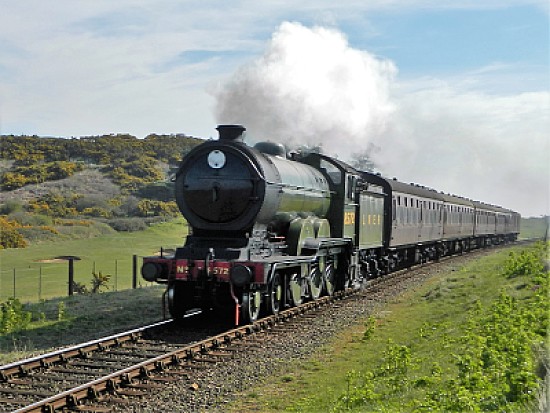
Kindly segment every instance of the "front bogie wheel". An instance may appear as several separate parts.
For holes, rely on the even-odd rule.
[[[187,310],[191,309],[193,306],[193,290],[189,285],[176,282],[168,285],[166,292],[166,294],[168,305],[168,309],[170,314],[175,321],[183,318]]]
[[[261,295],[260,291],[256,290],[254,291],[250,291],[243,293],[241,308],[242,321],[244,324],[248,324],[252,323],[258,319],[260,313],[261,303]]]

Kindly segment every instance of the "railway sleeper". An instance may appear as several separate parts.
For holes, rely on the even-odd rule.
[[[66,374],[85,375],[86,375],[93,377],[97,375],[95,374],[99,372],[100,371],[95,371],[80,369],[74,369],[59,367],[54,367],[49,370],[49,371]]]
[[[133,383],[125,385],[125,388],[140,389],[158,389],[163,388],[163,386],[157,383],[149,383],[142,382],[138,383]]]
[[[143,397],[149,394],[148,392],[137,389],[128,388],[124,387],[126,388],[120,388],[115,391],[115,394],[130,397]]]
[[[4,398],[0,397],[0,403],[2,403],[7,405],[11,404],[14,405],[24,405],[28,404],[28,400],[24,400],[9,398]]]
[[[164,376],[151,376],[146,379],[154,382],[165,383],[170,383],[175,382],[180,380],[181,378],[176,377]],[[168,370],[164,371],[169,375],[171,374],[175,375],[181,373],[179,372]],[[187,375],[187,373],[183,372],[181,372],[182,376],[183,374]]]
[[[0,388],[0,393],[16,395],[25,396],[31,396],[39,398],[45,398],[50,396],[51,394],[29,389],[7,388]],[[27,403],[28,401],[24,402]]]
[[[108,413],[113,411],[114,410],[110,407],[104,406],[94,406],[82,405],[78,405],[73,408],[73,410],[81,412],[85,412],[104,413]]]

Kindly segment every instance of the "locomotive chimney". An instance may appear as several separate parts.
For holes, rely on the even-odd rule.
[[[244,133],[246,129],[243,125],[218,125],[217,129],[219,133],[219,140],[230,141],[235,141],[242,142],[244,137]]]

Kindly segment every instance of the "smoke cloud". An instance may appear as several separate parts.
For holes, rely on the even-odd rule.
[[[550,215],[550,94],[546,92],[535,92],[504,96],[498,96],[477,92],[465,92],[439,82],[419,90],[404,92],[398,98],[396,111],[384,135],[374,143],[381,149],[374,154],[374,160],[382,172],[409,182],[416,182],[447,192],[513,209],[527,216]]]
[[[218,123],[234,123],[246,125],[249,141],[270,140],[284,143],[291,147],[321,145],[324,153],[349,161],[353,156],[368,150],[378,169],[383,175],[421,184],[442,191],[514,209],[527,216],[549,214],[550,192],[550,95],[547,91],[501,96],[467,90],[469,78],[462,89],[460,82],[428,81],[424,79],[406,85],[396,82],[397,69],[394,64],[363,51],[351,48],[343,34],[335,30],[320,27],[308,28],[296,23],[284,22],[275,32],[262,57],[239,70],[215,92],[217,101],[216,116]]]
[[[392,62],[375,58],[369,53],[351,48],[346,39],[340,32],[322,27],[308,28],[296,23],[285,22],[278,28],[262,57],[251,65],[243,67],[216,93],[217,102],[216,115],[218,123],[236,123],[245,125],[250,140],[271,140],[284,143],[291,147],[299,145],[315,146],[321,145],[325,153],[345,159],[370,139],[383,133],[393,108],[389,96],[389,87],[397,71]]]

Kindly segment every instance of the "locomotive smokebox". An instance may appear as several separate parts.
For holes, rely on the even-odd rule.
[[[323,218],[327,212],[330,205],[330,187],[322,173],[311,166],[286,159],[284,146],[267,143],[255,148],[249,147],[242,142],[245,127],[238,125],[219,125],[217,129],[220,135],[220,140],[206,142],[192,149],[184,158],[176,175],[175,190],[178,207],[193,229],[195,236],[211,236],[244,239],[246,233],[250,233],[255,224],[267,225],[281,212],[301,212]]]
[[[219,133],[219,141],[237,141],[242,142],[244,137],[244,133],[247,129],[241,125],[220,125],[216,128]]]

